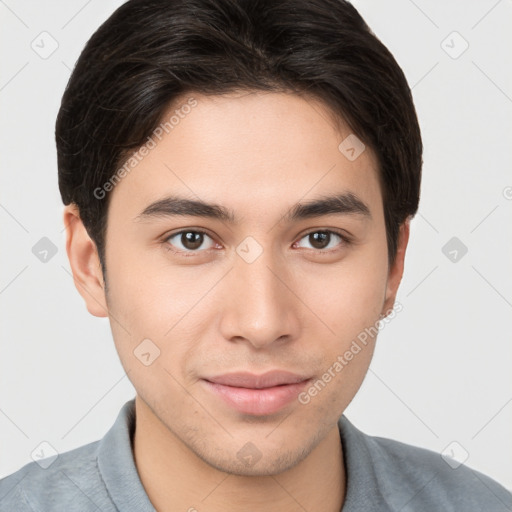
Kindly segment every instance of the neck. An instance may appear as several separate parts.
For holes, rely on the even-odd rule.
[[[136,425],[133,440],[134,460],[142,483],[151,502],[158,512],[169,512],[177,510],[201,512],[206,509],[210,512],[223,512],[227,509],[232,510],[248,508],[253,512],[295,512],[299,510],[322,510],[326,512],[340,512],[345,496],[345,472],[341,442],[337,425],[335,425],[306,458],[293,467],[279,474],[263,476],[250,476],[229,474],[212,467],[197,456],[161,422],[141,399],[136,396]]]

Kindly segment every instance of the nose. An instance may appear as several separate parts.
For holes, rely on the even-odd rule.
[[[232,341],[245,342],[257,349],[262,349],[276,343],[285,343],[298,337],[300,325],[301,302],[293,292],[293,278],[284,261],[273,258],[270,250],[265,250],[255,261],[249,262],[240,257],[235,258],[234,266],[223,284],[224,288],[222,314],[220,326],[224,339]]]

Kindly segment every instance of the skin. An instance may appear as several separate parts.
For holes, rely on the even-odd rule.
[[[338,150],[339,143],[352,132],[343,122],[337,126],[326,107],[314,100],[287,93],[248,92],[210,97],[189,93],[198,103],[111,192],[106,239],[107,294],[95,245],[87,234],[75,206],[66,206],[63,219],[67,228],[67,251],[75,282],[91,315],[110,318],[114,341],[123,366],[137,392],[134,456],[140,478],[153,505],[158,511],[193,510],[213,512],[229,510],[274,511],[319,510],[339,512],[346,492],[346,476],[337,422],[359,388],[368,369],[375,345],[375,337],[305,406],[296,400],[274,414],[257,416],[239,413],[206,389],[201,377],[243,370],[258,374],[280,368],[319,379],[364,329],[374,325],[393,305],[401,278],[409,232],[408,220],[401,226],[397,257],[393,266],[388,265],[383,206],[375,156],[369,147],[352,162]],[[170,194],[217,203],[233,210],[240,220],[235,224],[201,217],[185,216],[138,219],[139,214],[150,204]],[[352,192],[368,206],[372,216],[331,214],[287,223],[281,219],[294,205],[337,192]],[[132,352],[147,337],[160,349],[160,356],[147,367]],[[248,235],[256,240],[263,252],[250,264],[235,251]],[[307,234],[329,229],[351,235],[350,245],[334,234],[323,250]],[[195,228],[209,232],[198,249],[171,234]],[[244,465],[236,453],[250,441],[262,456],[251,466]]]

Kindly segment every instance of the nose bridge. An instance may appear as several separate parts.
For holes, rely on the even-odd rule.
[[[263,347],[283,337],[294,336],[297,325],[297,305],[292,293],[285,284],[288,280],[282,261],[275,257],[271,249],[263,247],[257,242],[249,237],[238,246],[233,270],[229,275],[229,285],[233,292],[224,312],[223,322],[224,334],[227,338],[244,338],[254,346]]]

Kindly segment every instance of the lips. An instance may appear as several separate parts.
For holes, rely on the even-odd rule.
[[[252,415],[269,415],[277,412],[294,401],[298,404],[297,397],[311,379],[306,376],[282,370],[274,370],[258,375],[244,372],[240,372],[205,378],[202,381],[207,391],[227,405],[241,413]]]
[[[204,378],[210,382],[223,385],[241,388],[260,389],[268,388],[276,386],[294,384],[307,380],[308,376],[302,376],[291,372],[280,370],[272,370],[263,374],[257,375],[245,372],[238,372],[212,377]]]

